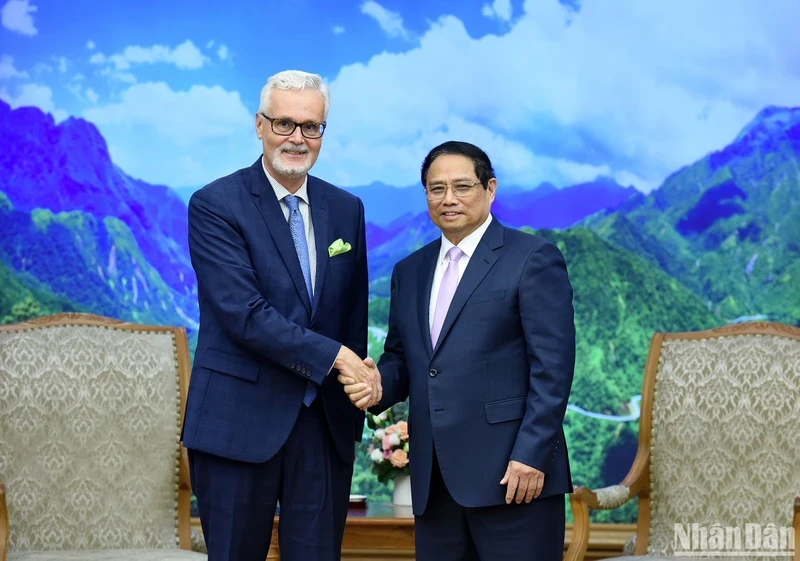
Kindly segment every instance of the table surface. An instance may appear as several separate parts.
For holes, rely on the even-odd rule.
[[[376,503],[368,502],[366,508],[359,508],[351,506],[348,511],[348,523],[387,523],[395,525],[413,525],[414,521],[413,511],[411,506],[401,506],[390,503]]]

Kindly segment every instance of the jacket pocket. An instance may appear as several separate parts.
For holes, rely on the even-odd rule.
[[[498,291],[493,291],[477,293],[472,296],[466,303],[466,305],[470,305],[480,303],[493,301],[498,300],[505,298],[506,290],[496,290]]]
[[[507,399],[485,403],[485,411],[487,422],[491,424],[520,419],[524,416],[527,400],[527,396]]]
[[[209,348],[195,358],[195,365],[210,370],[231,376],[254,382],[258,379],[261,366],[258,362],[246,357],[229,353],[218,349]]]

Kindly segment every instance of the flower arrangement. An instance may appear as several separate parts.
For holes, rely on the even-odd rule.
[[[367,414],[367,425],[373,432],[368,450],[372,464],[372,471],[376,474],[379,481],[384,484],[400,475],[409,475],[409,437],[407,421],[401,420],[395,421],[396,417],[394,410],[390,408],[378,415]]]

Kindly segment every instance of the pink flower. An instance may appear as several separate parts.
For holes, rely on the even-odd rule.
[[[390,459],[392,454],[391,450],[387,450],[384,450],[383,454],[385,459]]]
[[[391,436],[392,435],[387,433],[383,437],[382,442],[382,446],[385,452],[386,451],[391,451],[392,447]]]
[[[409,462],[408,455],[405,451],[401,449],[396,449],[391,455],[390,460],[393,466],[398,468],[402,468],[406,466]]]

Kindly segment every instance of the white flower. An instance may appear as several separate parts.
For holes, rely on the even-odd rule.
[[[374,449],[371,453],[370,456],[371,460],[376,463],[380,463],[383,461],[384,457],[382,452],[378,449]]]
[[[390,444],[393,446],[398,446],[400,443],[400,439],[398,433],[394,433],[390,435],[389,440]]]
[[[385,430],[383,429],[376,429],[374,432],[374,437],[380,440],[382,440],[384,436],[385,432]]]
[[[388,414],[389,410],[388,409],[386,410],[377,416],[381,421],[386,421],[388,418]]]

